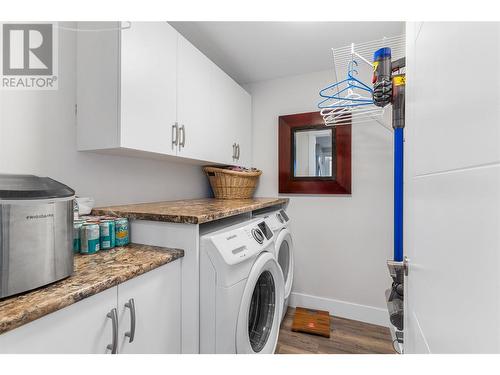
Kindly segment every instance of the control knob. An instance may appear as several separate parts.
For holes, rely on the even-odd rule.
[[[251,232],[255,240],[260,244],[262,244],[264,240],[264,236],[261,230],[257,228],[253,228]]]

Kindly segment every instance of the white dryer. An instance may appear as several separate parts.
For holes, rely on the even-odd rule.
[[[290,219],[286,212],[282,209],[277,210],[254,215],[254,218],[263,218],[268,226],[273,231],[274,253],[276,259],[282,270],[284,281],[284,285],[285,297],[282,316],[282,320],[286,313],[292,288],[294,269],[294,249],[292,235],[290,229]]]
[[[274,353],[276,347],[281,320],[284,298],[284,282],[282,272],[273,254],[273,233],[263,220],[250,220],[200,237],[200,353]]]

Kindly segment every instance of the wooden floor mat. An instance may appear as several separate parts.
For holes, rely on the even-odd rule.
[[[297,307],[295,311],[292,327],[292,331],[297,332],[302,332],[311,334],[318,335],[329,338],[330,336],[330,316],[328,311],[315,310]]]

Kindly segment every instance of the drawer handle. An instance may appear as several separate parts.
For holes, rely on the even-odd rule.
[[[136,316],[134,299],[132,297],[125,305],[126,308],[130,309],[130,331],[129,331],[125,333],[125,337],[129,337],[129,343],[132,343],[134,339],[135,335],[136,321]]]
[[[116,354],[117,352],[118,336],[118,323],[117,312],[116,308],[114,308],[107,314],[107,318],[110,318],[112,321],[112,344],[108,344],[106,348],[111,351],[111,354]]]

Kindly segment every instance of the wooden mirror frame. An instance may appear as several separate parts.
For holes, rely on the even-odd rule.
[[[310,112],[298,114],[279,116],[279,141],[279,193],[288,194],[351,194],[351,124],[339,126],[338,125],[333,133],[335,138],[335,165],[336,171],[334,178],[322,177],[295,177],[293,169],[294,152],[293,145],[294,130],[307,128],[314,129],[329,129],[324,124],[323,119],[319,112]]]

